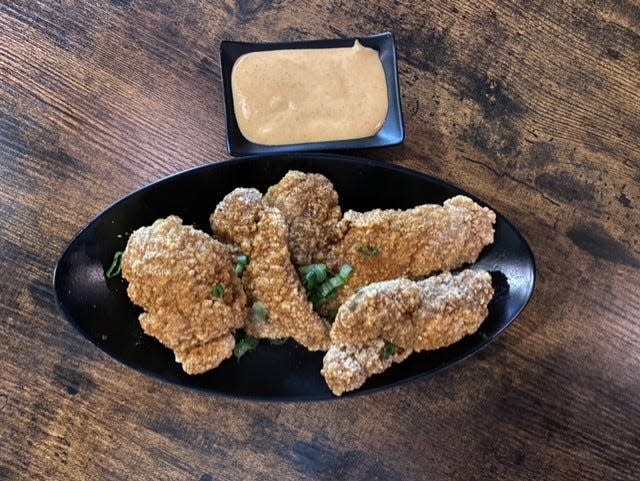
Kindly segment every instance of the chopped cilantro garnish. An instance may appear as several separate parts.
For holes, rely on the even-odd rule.
[[[112,263],[106,273],[106,277],[110,279],[120,274],[121,272],[121,265],[122,251],[118,251],[114,254]]]
[[[311,264],[298,269],[302,277],[302,282],[307,291],[307,297],[316,309],[328,299],[336,294],[337,289],[343,285],[354,269],[349,265],[344,264],[337,275],[332,275],[331,270],[324,264]]]
[[[388,359],[396,354],[398,350],[398,347],[394,344],[390,342],[386,341],[385,342],[384,346],[382,349],[380,354],[382,358],[384,360]]]
[[[217,282],[212,289],[212,294],[217,298],[222,298],[224,295],[225,290],[223,284],[219,282]]]
[[[346,264],[342,266],[338,276],[339,277],[345,282],[353,271],[353,267],[347,264]]]
[[[248,264],[250,259],[249,256],[245,255],[240,255],[235,258],[236,262],[235,271],[238,276],[241,276]]]
[[[236,333],[236,344],[233,351],[234,355],[238,361],[248,352],[252,351],[257,347],[259,343],[259,339],[253,337],[244,333]]]
[[[304,278],[302,280],[303,284],[308,291],[313,289],[320,284],[325,281],[330,272],[328,267],[324,264],[313,264],[301,267],[300,272]]]
[[[266,321],[268,317],[268,310],[266,306],[262,303],[260,302],[254,302],[252,306],[253,313],[256,318],[261,321]]]

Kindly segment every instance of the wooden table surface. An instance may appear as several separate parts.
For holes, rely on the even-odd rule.
[[[263,1],[3,1],[0,6],[0,253],[2,268],[0,291],[0,479],[308,480],[325,479],[411,480],[486,479],[517,480],[640,479],[640,2],[628,0],[546,2],[542,1],[327,2]],[[539,278],[532,303],[509,330],[482,353],[438,375],[370,396],[308,404],[235,401],[186,390],[134,372],[91,345],[58,312],[52,294],[51,271],[72,236],[107,205],[136,188],[184,169],[227,158],[218,51],[221,39],[258,41],[348,37],[392,30],[396,36],[407,137],[403,146],[355,154],[405,166],[445,179],[482,198],[512,220],[530,242],[537,259]]]

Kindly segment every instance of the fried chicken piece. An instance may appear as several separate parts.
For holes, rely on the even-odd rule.
[[[185,319],[183,315],[168,316],[164,313],[159,317],[145,312],[139,316],[139,321],[145,333],[158,339],[164,344],[174,350],[176,361],[182,364],[183,370],[189,374],[199,374],[215,368],[223,361],[230,357],[235,346],[235,339],[232,333],[226,334],[212,339],[201,344],[181,341],[178,335],[170,333],[168,326],[185,325]]]
[[[324,262],[330,246],[336,239],[336,226],[342,216],[341,209],[338,202],[338,195],[332,184],[325,176],[318,174],[307,174],[297,171],[289,171],[277,184],[269,188],[264,197],[264,202],[268,205],[275,207],[282,213],[287,223],[289,231],[289,246],[294,264],[299,266],[315,263]]]
[[[330,333],[332,344],[324,359],[322,373],[332,391],[337,395],[360,387],[369,376],[381,372],[413,351],[433,350],[450,345],[475,332],[488,314],[488,305],[494,293],[489,272],[467,269],[456,275],[446,273],[416,282],[404,278],[372,284],[361,289],[340,307]],[[386,341],[397,348],[397,352],[390,356],[383,349]]]
[[[417,351],[437,349],[452,344],[466,335],[475,332],[488,313],[488,304],[494,294],[490,275],[487,271],[466,269],[458,274],[445,273],[416,282],[405,279],[399,279],[371,284],[361,289],[340,307],[330,333],[332,342],[358,344],[382,338],[400,347]]]
[[[338,396],[362,386],[369,377],[382,372],[389,368],[393,363],[399,363],[408,357],[412,351],[400,348],[396,354],[384,355],[385,341],[377,339],[359,346],[355,346],[343,343],[335,344],[330,347],[323,359],[323,367],[321,372],[332,392]]]
[[[327,350],[329,345],[329,324],[314,312],[312,305],[307,301],[306,292],[290,259],[287,225],[283,216],[278,209],[266,205],[259,191],[255,189],[238,188],[227,195],[218,205],[210,220],[213,231],[223,240],[237,244],[242,252],[248,255],[250,260],[243,274],[242,279],[250,303],[261,303],[267,310],[266,320],[255,315],[247,319],[245,326],[246,332],[255,337],[273,339],[291,337],[310,350]]]
[[[246,298],[240,279],[236,276],[233,259],[227,247],[195,228],[182,225],[182,220],[175,215],[157,220],[151,226],[141,227],[131,234],[122,257],[122,275],[129,282],[127,293],[131,300],[146,311],[138,317],[143,330],[174,351],[176,359],[188,374],[198,374],[214,368],[231,355],[235,344],[232,332],[243,325],[246,314]],[[222,295],[218,298],[212,290],[219,283],[222,288]]]
[[[456,196],[444,202],[443,206],[428,204],[402,211],[398,210],[374,210],[363,213],[348,210],[338,225],[340,239],[331,249],[326,262],[335,271],[345,264],[351,265],[354,269],[351,276],[335,297],[322,308],[326,311],[337,308],[354,293],[355,289],[376,282],[400,278],[418,279],[436,272],[453,270],[465,264],[474,262],[484,247],[493,242],[494,234],[495,213],[490,209],[480,206],[466,196]]]

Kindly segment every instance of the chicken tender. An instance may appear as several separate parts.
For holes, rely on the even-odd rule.
[[[240,188],[233,191],[222,200],[210,218],[212,229],[223,240],[236,244],[250,259],[242,278],[250,303],[257,303],[266,309],[266,316],[250,315],[245,325],[246,332],[254,337],[271,339],[291,337],[310,350],[327,350],[329,346],[329,324],[315,313],[290,259],[287,224],[279,210],[264,203],[260,192],[255,189]]]
[[[348,210],[338,225],[339,240],[331,249],[326,262],[334,271],[346,263],[354,268],[353,273],[334,299],[325,305],[324,310],[336,309],[360,287],[376,282],[400,278],[418,279],[436,272],[453,270],[465,264],[474,262],[484,247],[493,242],[494,234],[495,213],[490,209],[480,206],[466,196],[456,196],[444,202],[442,206],[429,204],[402,211],[398,210],[374,210],[363,213]]]
[[[396,356],[402,359],[414,351],[432,350],[448,346],[475,332],[488,314],[488,305],[494,293],[489,272],[467,269],[456,275],[446,273],[417,282],[406,279],[399,279],[371,284],[361,289],[340,307],[330,333],[332,344],[324,359],[322,373],[332,391],[337,395],[360,387],[369,375],[381,372],[397,361]],[[386,352],[382,347],[386,341],[393,346],[392,352]]]
[[[268,205],[275,207],[282,213],[287,223],[289,232],[289,246],[294,264],[299,266],[315,263],[324,262],[330,246],[336,239],[336,226],[342,216],[341,209],[338,202],[338,195],[330,181],[321,174],[307,174],[297,171],[289,171],[277,184],[269,188],[264,197],[264,202]]]
[[[127,293],[133,303],[142,307],[146,311],[138,317],[143,330],[174,351],[176,359],[188,374],[198,374],[214,368],[231,355],[235,344],[232,332],[243,325],[246,314],[246,298],[241,282],[236,275],[232,257],[226,246],[193,227],[183,225],[179,217],[171,216],[156,221],[150,226],[140,228],[131,234],[122,257],[122,275],[128,282]]]
[[[182,342],[179,337],[170,332],[168,326],[185,325],[185,319],[183,315],[171,316],[164,314],[160,317],[145,312],[139,316],[139,321],[145,333],[159,339],[164,344],[174,350],[176,361],[182,364],[183,370],[189,374],[197,374],[205,372],[214,368],[232,355],[235,344],[234,335],[229,333],[200,344],[188,342]]]
[[[411,354],[411,350],[400,350],[395,354],[385,355],[385,342],[381,339],[377,339],[359,346],[342,343],[332,345],[323,358],[323,367],[321,372],[332,392],[338,396],[362,386],[369,377],[382,372],[389,368],[392,364],[401,362]]]

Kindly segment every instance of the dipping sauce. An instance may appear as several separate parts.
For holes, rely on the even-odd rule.
[[[339,48],[277,50],[250,53],[242,56],[235,63],[232,71],[231,80],[235,115],[242,135],[251,142],[266,145],[281,145],[314,142],[358,139],[374,135],[382,126],[387,115],[388,105],[387,87],[384,70],[377,51],[363,46],[356,40],[353,47]]]

